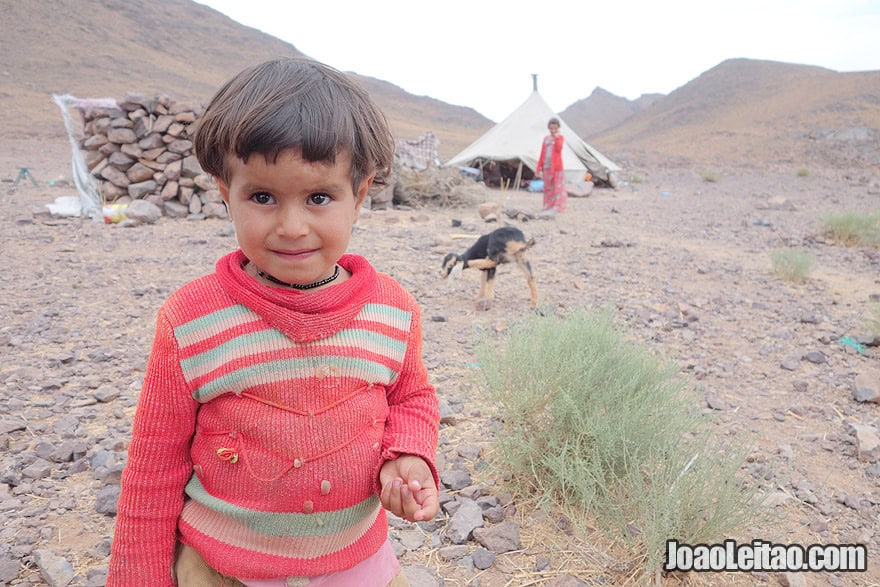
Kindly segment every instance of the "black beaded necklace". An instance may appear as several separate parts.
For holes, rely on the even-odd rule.
[[[256,271],[257,275],[279,285],[292,288],[299,290],[307,290],[319,287],[327,284],[337,279],[340,273],[339,265],[335,265],[334,272],[331,276],[315,282],[307,284],[302,284],[290,283],[282,281],[258,269]]]

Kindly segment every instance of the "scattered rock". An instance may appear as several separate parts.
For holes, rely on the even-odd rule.
[[[72,565],[65,559],[46,549],[39,549],[34,552],[34,559],[40,571],[42,577],[50,587],[65,587],[73,581],[75,574]]]
[[[799,366],[799,362],[794,359],[785,359],[780,365],[781,368],[788,371],[796,371]]]
[[[0,556],[0,583],[10,583],[17,578],[20,568],[20,562],[16,559]]]
[[[880,372],[874,370],[862,373],[856,376],[854,383],[853,396],[856,401],[863,402],[871,402],[875,403],[880,402]]]
[[[808,583],[805,574],[801,572],[785,572],[779,576],[780,583],[785,587],[807,587]]]
[[[146,200],[133,200],[126,208],[125,214],[126,218],[126,223],[145,224],[152,224],[158,221],[162,215],[162,210],[156,205]]]
[[[437,553],[440,558],[444,560],[457,560],[469,555],[469,547],[464,544],[459,545],[452,545],[443,547],[438,549]]]
[[[880,457],[880,437],[877,430],[872,427],[860,424],[850,423],[849,426],[855,435],[857,450],[857,456],[859,461],[868,462],[876,462]]]
[[[424,546],[425,542],[425,535],[420,529],[414,528],[416,529],[408,529],[397,532],[397,536],[400,542],[407,550],[412,551],[418,550]]]
[[[473,561],[475,568],[482,570],[490,568],[494,563],[496,557],[495,553],[484,548],[476,548],[472,555]]]
[[[420,564],[410,564],[402,567],[402,570],[408,580],[410,587],[441,587],[440,583],[432,570],[425,566]]]
[[[456,491],[463,489],[471,484],[471,477],[468,471],[463,469],[451,469],[441,473],[441,483],[451,490]]]
[[[810,351],[805,354],[803,358],[807,361],[814,364],[822,364],[827,361],[826,356],[820,351]]]
[[[774,508],[788,503],[791,499],[791,497],[788,493],[780,491],[776,491],[767,495],[762,502],[763,507]]]
[[[100,513],[111,516],[115,516],[117,512],[117,506],[120,493],[120,485],[107,485],[101,488],[96,498],[96,503],[95,510]]]
[[[483,526],[483,521],[482,512],[478,504],[472,500],[468,499],[459,499],[460,506],[451,518],[447,528],[447,535],[453,544],[465,544],[470,538],[475,529]]]
[[[725,402],[713,394],[709,394],[706,398],[706,402],[709,408],[713,410],[724,410],[726,407]]]
[[[521,549],[522,545],[520,540],[519,527],[516,523],[508,521],[486,528],[477,528],[473,530],[473,535],[476,541],[489,550],[497,554],[500,554]]]

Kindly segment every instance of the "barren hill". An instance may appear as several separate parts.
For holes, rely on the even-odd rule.
[[[619,125],[591,140],[604,151],[625,159],[645,158],[732,166],[759,163],[770,165],[794,166],[803,165],[857,167],[874,166],[880,163],[880,72],[841,73],[817,67],[742,59],[726,60]]]
[[[155,3],[103,0],[84,4],[75,0],[60,0],[50,3],[3,2],[4,17],[0,26],[0,133],[11,143],[6,154],[19,160],[26,141],[49,147],[66,147],[60,114],[50,98],[53,93],[69,93],[82,98],[124,98],[128,93],[163,94],[194,106],[207,101],[220,83],[247,65],[281,55],[302,55],[293,45],[233,21],[221,13],[190,0],[165,0]],[[598,88],[587,98],[573,104],[562,113],[567,122],[598,149],[624,166],[636,166],[647,160],[681,164],[866,166],[880,163],[880,72],[840,73],[820,68],[763,61],[737,59],[724,62],[666,96],[648,95],[631,102]],[[386,81],[360,76],[361,81],[382,106],[397,137],[414,138],[431,129],[440,139],[440,159],[448,159],[490,128],[493,123],[471,108],[450,105],[430,97],[413,95]]]
[[[589,139],[617,126],[663,97],[663,94],[646,94],[635,100],[630,100],[613,94],[597,86],[590,96],[574,103],[559,114],[582,138]]]
[[[232,20],[221,13],[190,0],[165,0],[153,3],[112,0],[85,3],[75,0],[33,3],[3,2],[3,18],[0,25],[0,54],[4,55],[0,71],[0,133],[9,140],[64,138],[64,129],[59,112],[50,95],[69,93],[81,98],[124,98],[127,93],[162,94],[193,105],[206,102],[221,83],[244,67],[274,57],[303,55],[293,45]],[[383,80],[359,78],[383,108],[397,137],[410,138],[431,130],[441,138],[441,156],[452,156],[492,125],[490,121],[472,109],[450,105],[425,97],[414,96]]]

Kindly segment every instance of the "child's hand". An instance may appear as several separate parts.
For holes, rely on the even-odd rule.
[[[426,462],[421,458],[413,455],[403,455],[394,460],[387,461],[380,470],[379,478],[381,486],[380,501],[386,509],[399,517],[412,521],[424,521],[432,519],[439,510],[439,494],[430,469]]]

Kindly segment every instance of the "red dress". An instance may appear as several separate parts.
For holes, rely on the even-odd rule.
[[[542,173],[544,198],[543,205],[543,210],[555,209],[557,211],[564,211],[567,198],[562,157],[562,151],[564,143],[564,137],[560,134],[554,135],[546,135],[543,141],[541,152],[538,159],[538,170]]]

